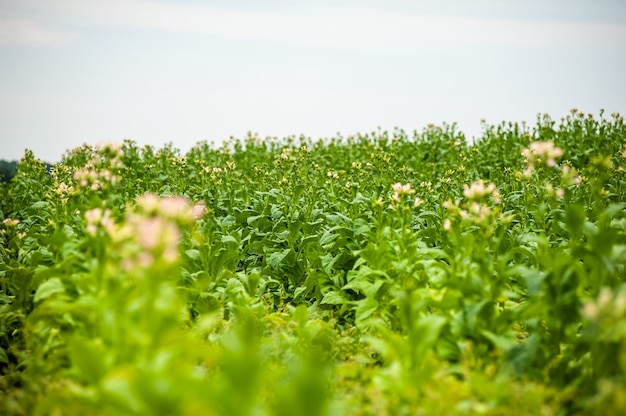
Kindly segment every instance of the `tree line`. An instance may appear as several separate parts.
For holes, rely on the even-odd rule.
[[[6,183],[10,182],[17,172],[19,162],[14,160],[10,161],[5,160],[0,158],[0,183]],[[46,169],[48,174],[53,166],[49,163],[45,163]]]
[[[0,181],[7,183],[12,179],[15,174],[17,170],[17,161],[13,160],[13,161],[0,160]]]

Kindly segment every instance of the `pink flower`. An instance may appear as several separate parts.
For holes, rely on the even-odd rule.
[[[147,250],[152,250],[158,246],[165,227],[163,219],[156,217],[150,218],[143,219],[136,225],[138,241],[141,247]]]
[[[544,167],[556,167],[556,159],[562,157],[564,153],[562,149],[556,147],[552,141],[537,141],[530,143],[529,148],[522,150],[521,154],[525,157],[528,164],[528,168],[531,172],[535,166]]]
[[[147,193],[137,198],[137,204],[145,213],[151,214],[157,212],[159,207],[159,198],[155,194],[151,193]]]
[[[171,197],[166,197],[161,199],[159,208],[159,212],[166,217],[170,218],[179,219],[184,219],[187,215],[190,210],[189,201],[183,197],[173,196]]]
[[[191,215],[192,219],[196,220],[200,218],[207,212],[206,204],[202,201],[193,205],[191,209]]]
[[[20,219],[6,218],[1,222],[8,227],[13,227],[20,223]]]

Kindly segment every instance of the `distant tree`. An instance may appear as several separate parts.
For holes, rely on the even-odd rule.
[[[17,170],[17,161],[10,161],[0,160],[0,181],[7,183],[12,179],[15,174]]]

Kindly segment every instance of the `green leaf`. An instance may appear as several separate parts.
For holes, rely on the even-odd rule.
[[[325,294],[321,302],[321,304],[339,305],[344,305],[347,301],[342,293],[338,291],[337,291],[332,290]]]
[[[236,219],[235,217],[231,215],[228,215],[225,217],[220,221],[221,225],[221,226],[228,227],[232,226],[236,224]]]
[[[34,203],[33,203],[30,208],[32,209],[36,209],[37,210],[47,208],[49,205],[49,203],[45,201],[38,201]]]
[[[325,272],[330,274],[332,269],[334,265],[339,259],[342,255],[342,253],[336,254],[338,255],[333,256],[329,253],[328,253],[322,257],[321,261],[323,269]]]
[[[247,224],[250,225],[256,221],[257,220],[264,217],[264,215],[257,215],[255,216],[251,216],[247,218]]]
[[[286,249],[281,252],[277,252],[271,253],[267,260],[268,264],[274,269],[278,269],[285,258],[291,251],[291,249],[287,248],[289,249]]]
[[[379,307],[379,302],[372,298],[366,298],[357,302],[357,306],[355,311],[356,317],[356,321],[357,323],[366,319],[372,315]]]
[[[354,223],[354,225],[353,232],[355,236],[368,233],[369,232],[371,228],[368,222],[367,222],[363,219],[357,219]]]
[[[515,267],[514,267],[512,271],[516,272],[525,280],[526,286],[528,290],[528,295],[535,296],[539,295],[542,287],[543,281],[545,277],[545,273],[539,271],[526,266],[520,265]]]
[[[200,258],[200,254],[198,250],[196,249],[188,249],[190,250],[186,250],[185,253],[187,256],[188,257],[193,260],[199,260]]]
[[[0,347],[0,363],[8,364],[9,362],[9,360],[6,352],[4,348]]]
[[[307,291],[307,287],[305,286],[298,286],[294,291],[294,293],[293,298],[296,299],[303,293],[304,293]]]
[[[525,342],[524,344],[518,345],[510,349],[507,355],[507,362],[515,372],[516,374],[520,375],[526,373],[527,371],[532,365],[540,346],[540,336],[536,334],[532,334]]]
[[[457,361],[461,359],[462,353],[458,343],[449,337],[441,337],[437,342],[435,348],[438,355],[443,359],[447,361]]]
[[[40,285],[37,289],[34,298],[35,303],[46,299],[58,293],[65,292],[65,288],[60,278],[54,277],[48,280]]]
[[[338,235],[333,233],[329,231],[326,231],[322,236],[320,239],[320,243],[321,245],[325,245],[332,242],[333,241],[338,238]]]
[[[377,278],[372,281],[364,279],[359,279],[357,278],[343,286],[343,290],[350,289],[360,292],[368,297],[372,298],[376,298],[377,295],[382,286],[386,283],[386,280],[381,278]]]
[[[221,242],[224,243],[234,243],[238,245],[239,243],[237,239],[231,235],[225,235],[221,237]]]

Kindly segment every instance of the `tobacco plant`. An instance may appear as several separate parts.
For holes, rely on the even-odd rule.
[[[129,414],[317,415],[332,414],[617,414],[626,404],[626,124],[619,114],[592,116],[574,110],[558,122],[542,114],[534,126],[512,123],[484,125],[482,137],[471,142],[453,125],[431,126],[409,133],[400,129],[319,140],[304,137],[231,139],[218,147],[200,142],[184,154],[170,144],[160,149],[128,141],[71,149],[50,169],[27,150],[13,179],[0,187],[0,406],[9,415]]]

